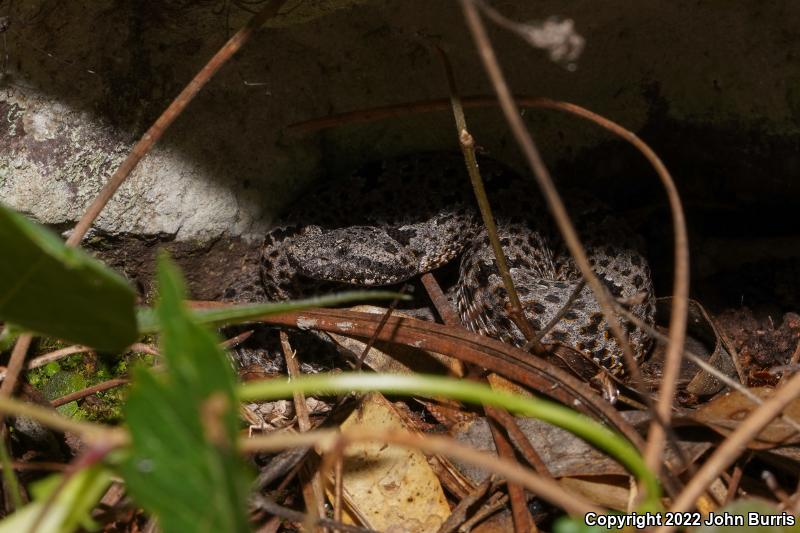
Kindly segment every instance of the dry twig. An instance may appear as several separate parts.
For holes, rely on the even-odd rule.
[[[723,505],[726,506],[734,500],[742,479],[744,470],[741,462],[735,465],[733,473],[730,477],[728,484],[728,488]]]
[[[505,494],[499,493],[495,493],[492,498],[471,517],[463,523],[458,532],[471,532],[475,526],[499,510],[506,507],[508,496]]]
[[[310,479],[305,475],[300,477],[306,478],[302,484],[302,492],[306,505],[306,509],[315,510],[308,514],[315,519],[325,516],[324,497],[324,491],[322,481],[317,468],[314,472],[307,468],[305,472],[310,475]],[[301,373],[296,357],[296,353],[290,345],[287,332],[283,330],[280,333],[280,340],[289,378],[294,379],[300,377]],[[305,396],[300,390],[292,394],[299,431],[304,432],[311,430],[311,425]]]
[[[436,310],[445,324],[453,326],[461,326],[460,319],[448,300],[432,273],[429,272],[422,275],[421,278],[423,285]]]
[[[455,326],[461,326],[461,323],[455,311],[450,304],[433,274],[429,272],[421,276],[422,283],[430,299],[443,322],[448,325]],[[459,377],[465,376],[465,371],[463,363],[457,359],[448,358],[447,365],[452,375]]]
[[[527,501],[524,488],[520,484],[509,481],[507,485],[508,494],[511,504],[512,517],[515,531],[524,532],[530,531],[534,523],[527,506]],[[513,447],[508,436],[503,430],[502,426],[493,416],[497,410],[485,405],[484,410],[489,418],[489,425],[498,456],[508,462],[519,464],[516,460]]]
[[[482,21],[477,9],[471,0],[460,0],[469,29],[472,34],[485,68],[497,95],[499,103],[511,130],[527,161],[569,250],[583,276],[592,290],[605,315],[609,328],[617,339],[624,354],[627,368],[637,382],[641,382],[640,373],[632,350],[614,312],[613,299],[594,273],[564,204],[559,195],[537,148],[522,119],[498,62]]]
[[[468,129],[460,97],[458,92],[452,67],[445,52],[439,47],[434,47],[445,69],[450,95],[450,100],[460,146],[471,183],[495,258],[498,270],[508,297],[511,308],[509,315],[528,341],[539,355],[544,352],[543,348],[540,343],[536,341],[536,334],[525,316],[523,308],[514,284],[498,234],[494,216],[487,196],[482,178],[479,171],[474,140]]]
[[[537,149],[520,116],[513,97],[507,85],[477,8],[472,0],[460,0],[470,30],[476,42],[486,70],[490,78],[507,121],[537,180],[570,252],[595,295],[602,308],[610,329],[621,346],[628,370],[639,384],[642,380],[633,353],[613,309],[613,300],[606,289],[593,273],[564,206]],[[675,237],[675,262],[674,297],[670,323],[670,341],[667,348],[666,360],[658,404],[650,428],[645,456],[649,467],[655,471],[659,469],[666,436],[665,427],[669,422],[680,365],[680,357],[685,338],[688,304],[689,271],[688,240],[682,207],[674,182],[670,179],[662,179],[667,192],[673,217]],[[629,140],[643,151],[662,177],[669,175],[660,159],[631,133]]]
[[[794,376],[774,392],[773,396],[752,412],[732,433],[728,435],[687,484],[682,492],[674,502],[670,510],[676,512],[682,512],[687,511],[693,507],[695,501],[725,469],[731,465],[746,448],[747,443],[751,440],[792,402],[800,396],[800,374]],[[656,533],[666,533],[674,530],[674,527],[661,526]]]
[[[515,417],[506,411],[499,409],[491,408],[490,414],[503,427],[508,431],[509,435],[519,451],[531,467],[541,476],[546,477],[553,478],[552,474],[536,450],[532,445],[528,437],[524,434],[516,423]]]
[[[791,507],[790,495],[780,486],[774,474],[768,470],[764,470],[762,473],[762,479],[773,494],[776,500],[780,502],[783,509],[787,509]]]
[[[29,348],[33,338],[31,334],[25,333],[20,335],[15,344],[10,357],[8,366],[5,372],[6,379],[0,385],[0,399],[10,399],[13,395],[17,379],[23,368],[26,354]],[[16,473],[12,471],[4,474],[4,488],[8,491],[13,491],[13,499],[17,502],[21,502],[22,498],[19,485],[16,482]],[[6,412],[0,411],[0,446],[10,451],[10,446],[7,446],[7,441],[8,431],[5,424],[5,420]],[[5,454],[10,458],[10,452]]]
[[[15,344],[9,359],[9,363],[3,375],[4,379],[0,387],[0,396],[5,396],[10,397],[16,384],[17,379],[24,365],[25,356],[29,348],[33,338],[31,334],[26,333],[19,336]],[[2,423],[3,419],[0,415],[0,426]]]
[[[129,383],[129,379],[120,378],[105,381],[74,392],[53,400],[50,402],[53,407],[57,407],[95,394],[122,385]]]
[[[254,495],[254,505],[270,514],[289,520],[301,523],[308,523],[308,516],[302,513],[277,504],[261,494]],[[332,520],[323,517],[321,518],[314,518],[311,522],[311,526],[317,525],[329,528],[334,531],[339,531],[347,533],[378,533],[371,529],[345,524],[336,519]]]
[[[437,533],[451,533],[457,529],[466,519],[469,509],[486,495],[489,490],[494,484],[494,476],[488,476],[485,480],[460,501],[452,510],[450,515],[440,527]]]
[[[571,308],[573,304],[582,291],[585,286],[585,279],[582,278],[575,287],[565,303],[561,308],[545,326],[538,333],[536,339],[540,343],[546,334],[549,333]],[[522,348],[527,349],[527,345]]]
[[[508,296],[510,306],[509,315],[537,354],[541,354],[545,351],[537,338],[536,333],[525,315],[523,307],[513,281],[499,237],[495,220],[478,165],[474,139],[469,132],[451,64],[443,49],[436,47],[437,52],[443,64],[446,74],[456,129],[470,180],[495,258],[496,264]],[[530,531],[535,525],[527,507],[525,492],[523,487],[510,481],[507,486],[515,529],[517,531]],[[502,410],[484,407],[484,411],[488,415],[492,435],[498,455],[506,460],[515,461],[513,446],[498,420]],[[511,424],[520,433],[512,417]]]
[[[334,483],[335,487],[334,504],[334,519],[338,522],[342,522],[342,511],[343,481],[343,453],[337,453],[335,461],[334,472]]]
[[[638,448],[643,449],[643,441],[634,428],[610,405],[587,387],[585,383],[541,358],[534,358],[514,346],[458,328],[410,318],[391,317],[378,337],[379,340],[399,343],[447,355],[484,368],[523,386],[539,392],[600,420],[621,433]],[[264,316],[254,320],[270,324],[297,327],[298,323],[305,324],[313,323],[316,330],[363,338],[373,335],[380,319],[378,315],[337,309],[313,309],[303,311]],[[201,301],[189,303],[193,306],[205,308],[219,308],[232,305],[222,302]]]
[[[330,450],[343,438],[345,443],[372,441],[377,441],[419,449],[428,454],[439,454],[459,459],[494,473],[510,481],[524,485],[527,489],[554,504],[564,509],[573,516],[582,516],[589,512],[603,512],[582,497],[568,493],[555,482],[539,476],[516,463],[509,462],[460,444],[450,438],[393,431],[388,432],[371,430],[366,428],[357,428],[343,433],[333,430],[317,430],[300,434],[288,434],[257,436],[242,441],[240,448],[245,452],[272,451],[293,447],[314,445]]]
[[[83,237],[111,198],[136,166],[196,95],[211,78],[245,43],[258,28],[269,18],[278,12],[286,0],[272,0],[223,46],[191,81],[147,131],[107,182],[78,222],[66,242],[67,246],[77,246]],[[33,336],[26,333],[19,337],[13,349],[5,375],[5,379],[0,386],[0,396],[11,396],[24,365],[26,354]],[[0,425],[4,425],[4,417],[0,415]]]
[[[263,24],[267,20],[278,13],[286,0],[270,0],[265,7],[251,18],[244,27],[231,37],[215,55],[210,59],[144,134],[107,182],[76,225],[67,241],[70,246],[78,245],[95,220],[114,194],[141,160],[161,138],[164,133],[208,82],[231,57],[239,51],[242,47]]]
[[[682,351],[681,356],[689,359],[704,371],[710,374],[732,389],[740,393],[751,402],[757,405],[761,405],[765,402],[745,386],[731,378],[690,350],[684,347]],[[623,307],[618,306],[618,312],[644,330],[655,339],[665,343],[669,342],[669,337],[663,334],[652,326],[646,323]],[[788,415],[781,413],[780,417],[789,425],[790,425],[798,432],[800,432],[800,421],[798,421]]]
[[[356,363],[356,370],[361,370],[364,362],[375,342],[380,332],[385,326],[386,322],[395,310],[399,302],[399,298],[394,298],[383,314],[379,326],[374,335],[371,336],[365,346]],[[400,294],[404,294],[409,291],[410,286],[405,284],[398,292]]]
[[[26,371],[44,366],[49,363],[74,354],[91,351],[90,348],[79,345],[74,345],[50,352],[29,360],[25,366]],[[0,380],[4,380],[7,372],[4,370],[0,372]]]

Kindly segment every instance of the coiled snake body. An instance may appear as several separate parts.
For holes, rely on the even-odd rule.
[[[485,230],[479,220],[461,154],[429,153],[370,164],[341,181],[327,183],[301,199],[282,224],[268,233],[262,255],[261,275],[267,297],[278,301],[329,289],[338,284],[373,286],[396,284],[441,266],[462,255],[455,299],[461,320],[468,329],[520,346],[526,340],[507,314],[508,301]],[[558,343],[572,347],[614,373],[622,369],[621,352],[589,287],[579,287],[581,276],[536,192],[507,167],[486,158],[480,164],[511,274],[529,322],[539,332],[561,312],[561,317],[542,338],[543,344]],[[629,311],[650,324],[653,320],[654,302],[649,266],[640,252],[634,235],[599,203],[570,195],[569,210],[594,270],[615,297],[634,301]],[[636,356],[645,354],[650,341],[643,331],[622,319]],[[570,307],[563,309],[572,295]]]

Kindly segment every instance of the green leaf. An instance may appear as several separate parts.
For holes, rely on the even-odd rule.
[[[557,519],[555,522],[553,529],[554,533],[600,533],[608,531],[608,529],[597,526],[590,526],[585,523],[585,519],[579,518],[574,518],[565,516]]]
[[[35,530],[42,533],[67,533],[79,529],[92,529],[91,510],[95,508],[111,481],[111,473],[102,465],[94,465],[74,473],[62,488],[63,475],[52,476],[37,483],[32,489],[37,500],[20,509],[0,522],[0,533],[14,533],[22,531],[31,531],[41,515],[41,520]],[[46,512],[42,515],[46,502],[54,490],[59,490],[58,495],[49,503]]]
[[[219,349],[214,334],[195,322],[182,302],[184,292],[180,274],[163,255],[159,260],[158,273],[160,296],[157,313],[161,328],[161,350],[168,372],[158,375],[141,368],[137,369],[125,410],[132,438],[131,453],[122,461],[121,470],[131,493],[138,503],[157,516],[164,532],[205,531],[243,532],[249,530],[245,509],[250,479],[236,448],[238,421],[234,374],[226,355]]]
[[[22,329],[10,323],[6,322],[0,332],[0,352],[11,349],[16,342],[19,336],[23,331]]]
[[[219,327],[225,325],[245,322],[262,316],[283,313],[317,307],[326,307],[367,300],[411,300],[410,296],[399,293],[384,291],[351,291],[332,295],[274,303],[232,305],[215,309],[192,310],[193,319],[198,323],[212,325]],[[139,308],[137,317],[141,334],[149,334],[158,332],[160,327],[158,318],[151,308]]]
[[[73,342],[88,345],[103,351],[117,351],[134,342],[138,335],[134,311],[134,293],[123,278],[80,250],[67,247],[56,235],[19,214],[0,205],[0,320],[12,322],[23,328]]]

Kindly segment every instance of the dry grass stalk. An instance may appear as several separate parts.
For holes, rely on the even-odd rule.
[[[610,329],[621,346],[628,371],[637,383],[643,382],[633,353],[614,311],[613,299],[594,274],[579,240],[547,169],[519,114],[516,104],[505,80],[477,8],[472,0],[460,0],[470,30],[472,34],[507,121],[537,180],[569,250],[600,304]],[[669,179],[664,182],[667,189],[675,223],[676,245],[675,300],[673,304],[670,333],[663,379],[658,402],[651,425],[645,454],[648,465],[656,471],[660,468],[666,433],[665,426],[669,423],[685,334],[688,309],[688,240],[682,208],[673,180]],[[659,175],[668,174],[662,162],[652,153],[654,164],[659,170]]]
[[[317,430],[300,434],[285,433],[254,437],[241,442],[241,449],[245,452],[272,451],[301,446],[315,445],[327,450],[332,449],[343,439],[345,443],[372,441],[377,441],[420,449],[427,454],[439,454],[465,461],[494,473],[507,480],[521,484],[529,490],[565,510],[573,516],[582,516],[589,512],[602,512],[599,508],[578,495],[568,493],[556,482],[540,476],[516,463],[503,460],[460,444],[450,438],[430,435],[419,435],[406,432],[391,432],[375,431],[364,428],[341,433],[335,430]]]
[[[306,505],[306,509],[313,510],[308,513],[308,518],[314,520],[325,515],[325,505],[323,484],[318,470],[311,472],[307,469],[301,469],[301,478],[303,478],[302,491]],[[296,353],[292,348],[289,342],[288,333],[284,330],[280,330],[280,337],[281,346],[290,379],[296,379],[302,375],[296,357]],[[301,432],[312,430],[305,396],[302,392],[298,391],[293,394],[293,400],[298,427]]]
[[[670,508],[674,512],[682,512],[692,509],[696,501],[717,477],[734,462],[746,449],[748,443],[792,402],[800,396],[800,374],[797,374],[776,390],[773,396],[756,409],[730,434],[723,440],[715,451],[706,461],[692,478]],[[655,531],[659,533],[668,533],[675,528],[663,526]]]
[[[466,166],[470,180],[497,264],[497,268],[508,296],[511,308],[509,314],[514,322],[537,353],[544,353],[544,349],[537,340],[536,333],[525,316],[523,308],[514,284],[498,234],[494,216],[485,190],[484,183],[479,170],[476,154],[474,139],[468,129],[460,97],[458,93],[454,74],[447,56],[440,47],[435,48],[443,64],[448,83],[451,107],[453,112],[460,147],[464,157]]]

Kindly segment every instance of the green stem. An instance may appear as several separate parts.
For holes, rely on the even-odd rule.
[[[481,405],[489,405],[507,410],[512,413],[536,418],[566,430],[585,440],[615,458],[643,483],[648,494],[642,505],[650,510],[660,508],[659,500],[661,493],[659,482],[654,474],[647,466],[635,447],[623,437],[592,419],[561,405],[542,399],[511,394],[493,390],[485,385],[469,381],[426,375],[367,374],[349,373],[336,375],[318,374],[288,381],[276,380],[261,381],[243,384],[238,389],[239,397],[242,401],[271,400],[289,397],[295,392],[311,394],[363,392],[378,390],[384,393],[431,397],[444,397]]]
[[[15,510],[22,508],[23,504],[20,488],[8,451],[5,437],[0,441],[0,464],[2,464],[3,471],[2,473],[7,489],[10,493],[12,502]],[[1,432],[4,437],[6,432]]]

